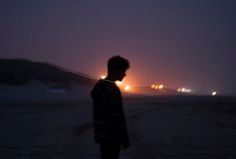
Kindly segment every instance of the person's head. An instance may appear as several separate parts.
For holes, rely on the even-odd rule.
[[[115,80],[122,81],[122,80],[126,75],[126,71],[129,69],[130,65],[128,60],[118,55],[116,56],[114,56],[109,59],[107,64],[108,70],[108,76],[113,78]]]

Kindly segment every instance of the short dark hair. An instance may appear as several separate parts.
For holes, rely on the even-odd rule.
[[[108,68],[108,72],[112,71],[116,70],[115,71],[124,69],[128,69],[130,66],[129,61],[126,59],[118,55],[117,55],[115,56],[114,56],[109,59],[107,64]]]

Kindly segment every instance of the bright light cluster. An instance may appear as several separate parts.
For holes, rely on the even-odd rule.
[[[180,88],[178,88],[177,91],[179,92],[186,93],[190,93],[191,91],[191,89],[188,89],[184,87]]]
[[[162,84],[153,84],[150,86],[151,85],[127,85],[125,84],[121,81],[116,81],[115,84],[123,90],[126,91],[130,91],[131,87],[132,86],[140,86],[140,87],[145,86],[145,87],[148,86],[149,88],[149,86],[152,88],[150,89],[160,90],[164,88],[164,85]],[[183,87],[181,87],[177,89],[178,92],[185,93],[191,93],[192,91],[193,90]],[[216,91],[212,91],[211,94],[212,96],[216,96],[217,94],[217,92]],[[101,79],[105,79],[106,77],[105,75],[101,75],[100,78]],[[134,92],[134,89],[132,89],[131,92]]]
[[[162,85],[158,85],[154,84],[150,86],[152,87],[150,88],[155,89],[163,89],[164,85],[160,84]]]
[[[115,84],[122,89],[126,90],[124,91],[129,91],[131,87],[129,86],[131,85],[126,85],[124,86],[123,82],[119,81],[116,81]]]
[[[121,81],[116,81],[115,84],[119,87],[125,90],[125,91],[129,91],[130,89],[130,85],[127,85],[123,86],[123,82]],[[105,75],[101,75],[100,78],[100,79],[104,79],[107,77]]]
[[[130,86],[129,85],[123,86],[123,82],[119,81],[116,81],[115,83],[118,87],[122,88],[126,91],[129,91],[130,90]]]

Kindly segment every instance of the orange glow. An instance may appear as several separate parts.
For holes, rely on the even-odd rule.
[[[159,89],[162,89],[164,86],[163,85],[159,85]]]
[[[105,79],[107,77],[103,75],[99,77],[102,79]]]
[[[122,84],[122,82],[121,81],[117,81],[115,82],[117,86],[121,86]]]
[[[156,85],[155,84],[151,85],[151,88],[154,89],[161,89],[165,86],[161,84],[162,85]]]
[[[126,85],[124,89],[127,91],[130,90],[130,86],[128,85]]]

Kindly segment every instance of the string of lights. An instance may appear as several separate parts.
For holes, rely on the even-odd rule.
[[[119,81],[114,81],[116,82],[106,79],[105,80],[106,76],[102,75],[104,76],[102,76],[99,78],[93,77],[95,76],[89,76],[91,77],[95,80],[102,79],[102,80],[114,83],[121,88],[122,88],[126,91],[128,91],[133,87],[151,87],[149,88],[157,90],[161,90],[165,87],[164,86],[163,84],[128,84],[124,85],[123,82]],[[180,93],[192,93],[192,90],[184,87],[180,87],[182,88],[178,88],[176,91]],[[216,91],[212,91],[211,94],[213,96],[214,96],[218,93]]]

